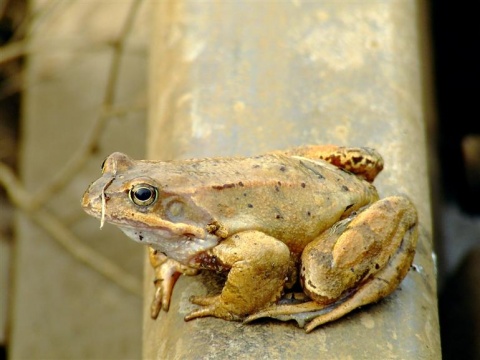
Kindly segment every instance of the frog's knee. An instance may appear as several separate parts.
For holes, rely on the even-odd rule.
[[[384,203],[388,204],[388,210],[396,214],[398,219],[401,224],[408,228],[414,226],[416,226],[418,221],[416,208],[412,202],[408,197],[399,195],[401,196],[391,196],[378,201],[378,205],[382,205]]]

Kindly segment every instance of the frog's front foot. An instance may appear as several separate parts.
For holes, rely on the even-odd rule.
[[[339,318],[359,307],[380,300],[394,291],[406,275],[413,260],[417,238],[417,215],[413,205],[406,197],[389,197],[375,203],[363,211],[340,222],[330,230],[326,231],[306,247],[302,255],[301,280],[305,293],[314,301],[291,305],[274,305],[250,316],[244,321],[249,322],[262,317],[270,317],[285,321],[294,319],[308,332],[321,325]]]
[[[149,254],[150,262],[155,272],[154,282],[155,288],[155,293],[151,305],[151,318],[156,319],[158,316],[161,310],[168,311],[173,288],[180,275],[184,274],[187,275],[197,275],[198,270],[185,266],[174,260],[170,259],[163,254],[149,247]]]

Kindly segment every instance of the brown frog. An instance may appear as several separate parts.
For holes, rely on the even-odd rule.
[[[156,319],[161,309],[168,310],[173,287],[180,274],[193,275],[201,268],[227,273],[226,282],[220,294],[214,296],[194,297],[190,300],[201,307],[186,316],[185,320],[208,316],[247,322],[263,317],[272,317],[284,320],[294,319],[308,331],[322,324],[334,320],[363,305],[377,301],[392,293],[406,275],[412,263],[417,239],[417,217],[415,207],[405,196],[394,196],[379,200],[376,189],[371,183],[383,166],[383,160],[375,150],[368,148],[347,148],[330,145],[301,147],[286,151],[278,151],[250,158],[233,157],[164,161],[138,161],[118,152],[109,156],[102,165],[102,176],[90,186],[83,196],[82,205],[87,213],[117,226],[132,239],[150,247],[150,259],[155,271],[156,291],[151,310],[152,317]],[[306,296],[288,296],[298,279]]]

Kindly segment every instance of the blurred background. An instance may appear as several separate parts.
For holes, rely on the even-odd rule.
[[[148,53],[151,24],[151,2],[123,0],[107,1],[0,0],[0,15],[0,189],[0,357],[31,358],[31,354],[51,354],[53,349],[58,358],[138,358],[141,352],[142,286],[143,249],[125,238],[117,229],[107,226],[100,231],[98,221],[85,215],[80,208],[80,198],[89,183],[100,175],[100,165],[105,154],[120,150],[136,158],[144,157],[146,128]],[[475,12],[443,0],[437,0],[430,5],[430,53],[435,95],[435,120],[427,124],[430,155],[432,200],[435,245],[438,263],[438,287],[443,357],[447,359],[480,359],[480,209],[477,205],[480,198],[480,121],[475,111],[480,77],[478,48],[478,26],[474,19]]]

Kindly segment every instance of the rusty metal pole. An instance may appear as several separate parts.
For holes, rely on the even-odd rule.
[[[384,155],[386,165],[376,184],[382,196],[404,193],[414,200],[420,216],[420,236],[415,266],[396,292],[376,305],[368,306],[307,335],[293,323],[267,322],[249,325],[209,318],[184,323],[183,316],[194,307],[188,300],[191,295],[208,292],[208,286],[198,278],[181,278],[175,288],[170,310],[154,321],[149,318],[148,309],[153,290],[151,269],[146,264],[144,335],[144,358],[153,359],[293,358],[340,359],[378,358],[439,359],[440,352],[435,275],[432,257],[432,239],[425,126],[426,118],[432,115],[424,47],[429,43],[421,34],[426,33],[425,1],[331,2],[278,1],[262,2],[207,2],[180,0],[164,0],[155,4],[150,76],[151,89],[149,124],[148,157],[160,159],[251,154],[302,144],[332,143],[375,147]]]

